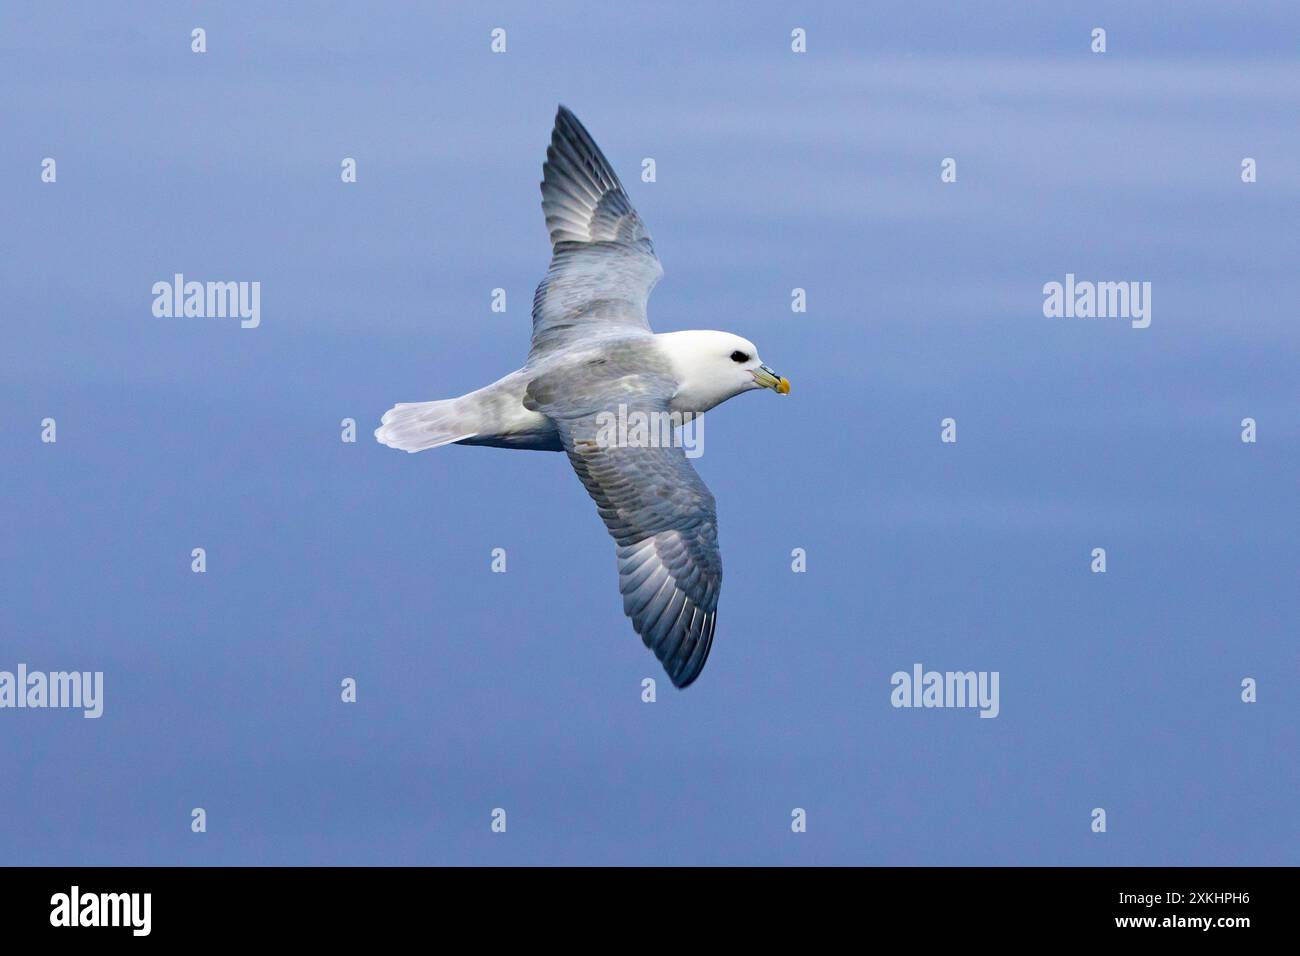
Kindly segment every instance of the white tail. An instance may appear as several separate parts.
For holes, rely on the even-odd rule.
[[[463,405],[460,398],[418,403],[399,403],[385,413],[381,420],[381,425],[374,433],[377,440],[385,445],[412,453],[453,443],[473,437],[477,434],[472,415]]]

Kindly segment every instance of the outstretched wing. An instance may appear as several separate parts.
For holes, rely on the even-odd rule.
[[[553,249],[549,271],[538,287],[534,298],[531,361],[545,352],[612,331],[622,334],[650,331],[645,311],[649,294],[663,272],[648,233],[607,159],[574,114],[564,106],[559,106],[543,172],[542,205]]]
[[[705,665],[714,636],[722,573],[714,498],[679,446],[620,443],[616,422],[620,405],[626,409],[625,421],[638,411],[668,414],[671,380],[659,373],[629,374],[629,367],[643,365],[639,356],[629,356],[624,363],[615,355],[578,373],[543,375],[530,386],[526,404],[533,403],[555,422],[568,457],[591,497],[616,544],[620,588],[626,612],[646,646],[653,650],[676,687],[691,685]],[[641,352],[633,342],[616,349]]]
[[[679,447],[601,447],[593,417],[576,421],[557,423],[569,458],[616,543],[620,591],[626,614],[645,644],[654,652],[676,687],[686,687],[696,679],[706,663],[714,635],[722,569],[717,538],[715,501]]]

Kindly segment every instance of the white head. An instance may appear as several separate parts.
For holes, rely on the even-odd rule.
[[[684,331],[657,335],[655,339],[670,359],[679,387],[671,405],[674,411],[704,412],[726,400],[745,391],[761,388],[770,388],[781,394],[789,394],[790,383],[763,364],[753,343],[739,336],[719,331]]]

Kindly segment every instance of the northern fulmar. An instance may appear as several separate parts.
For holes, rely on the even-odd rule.
[[[609,429],[610,420],[684,422],[745,391],[764,388],[787,395],[790,384],[762,362],[752,342],[725,331],[689,331],[655,334],[647,323],[647,297],[664,272],[648,233],[606,157],[572,111],[560,105],[543,169],[542,206],[553,250],[549,270],[533,296],[531,349],[524,367],[477,391],[449,400],[397,404],[384,415],[375,437],[385,445],[411,452],[452,444],[565,452],[616,543],[620,591],[627,617],[678,688],[689,686],[704,668],[714,637],[722,571],[718,544],[715,500],[690,463],[681,443],[644,440],[657,430]]]

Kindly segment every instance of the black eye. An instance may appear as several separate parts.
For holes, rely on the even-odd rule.
[[[749,361],[749,355],[742,351],[738,350],[732,352],[730,358],[737,363],[743,363]]]

